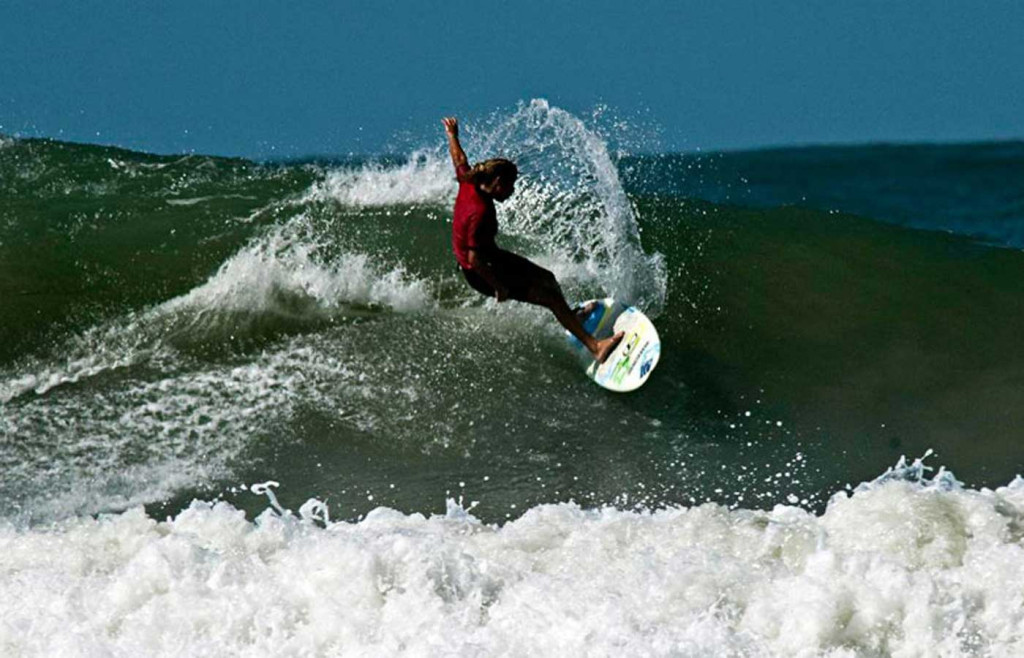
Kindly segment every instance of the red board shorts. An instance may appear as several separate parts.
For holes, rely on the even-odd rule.
[[[532,288],[542,284],[547,280],[554,280],[554,274],[521,256],[501,249],[488,252],[486,257],[499,281],[509,290],[509,298],[520,301],[529,301],[529,294]],[[474,271],[460,266],[461,271],[470,286],[485,296],[494,297],[496,292],[492,286],[485,281],[483,277]]]

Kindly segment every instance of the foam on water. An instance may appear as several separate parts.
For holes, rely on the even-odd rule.
[[[137,317],[133,314],[114,323],[93,328],[79,336],[72,337],[59,351],[60,356],[52,358],[44,357],[26,358],[0,371],[0,402],[7,403],[18,397],[32,393],[43,395],[55,387],[76,382],[102,373],[127,367],[153,357],[154,343],[146,341],[139,335]]]
[[[836,496],[820,517],[797,507],[778,506],[771,511],[730,510],[714,504],[649,512],[582,508],[570,503],[538,506],[501,527],[482,525],[462,506],[450,501],[446,515],[429,517],[379,508],[357,523],[327,523],[324,505],[311,500],[298,516],[267,509],[253,524],[227,503],[196,502],[173,519],[157,522],[136,509],[114,516],[69,520],[45,529],[0,528],[0,648],[12,655],[395,655],[473,655],[878,656],[1011,656],[1024,652],[1024,544],[1024,479],[995,490],[972,490],[933,481],[889,477]]]
[[[417,396],[411,384],[392,389],[389,383],[366,378],[364,360],[340,356],[359,333],[342,329],[331,335],[298,335],[262,351],[256,363],[235,359],[213,364],[166,356],[146,364],[149,370],[121,378],[115,385],[66,390],[20,400],[18,404],[0,407],[0,437],[4,437],[3,476],[0,493],[8,504],[2,517],[22,524],[112,510],[165,499],[186,487],[195,487],[231,476],[234,460],[292,416],[297,405],[309,405],[355,426],[372,426],[375,418],[364,416],[369,401],[385,400],[392,410],[408,396]]]
[[[327,173],[323,180],[316,182],[302,198],[302,202],[314,202],[331,201],[354,207],[372,207],[408,204],[441,203],[454,199],[455,183],[450,161],[446,153],[442,155],[439,149],[418,149],[408,155],[404,164],[390,167],[380,163],[370,163],[360,167],[335,169]]]
[[[329,315],[353,305],[377,305],[399,311],[423,310],[429,307],[431,300],[425,281],[410,277],[400,263],[383,270],[373,265],[367,254],[345,253],[333,256],[326,263],[319,253],[321,245],[295,238],[286,227],[272,232],[227,260],[210,280],[185,295],[162,305],[161,311],[175,313],[186,309],[200,313],[214,311],[241,311],[292,316],[296,314]]]

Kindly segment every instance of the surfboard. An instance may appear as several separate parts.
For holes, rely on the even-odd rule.
[[[628,306],[611,298],[583,302],[576,307],[583,308],[594,301],[598,304],[582,321],[585,330],[596,338],[601,339],[609,337],[620,331],[624,332],[623,338],[603,364],[598,364],[580,341],[566,331],[570,344],[587,364],[586,375],[599,385],[611,391],[624,392],[635,390],[645,383],[660,359],[661,345],[657,331],[647,316],[633,306]]]

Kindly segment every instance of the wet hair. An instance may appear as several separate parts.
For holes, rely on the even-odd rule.
[[[502,158],[493,158],[474,164],[469,171],[459,176],[459,182],[469,182],[476,185],[489,183],[499,176],[508,182],[514,182],[518,176],[518,169],[512,161]]]

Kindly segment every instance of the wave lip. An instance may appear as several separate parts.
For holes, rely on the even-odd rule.
[[[408,276],[400,265],[382,272],[366,254],[344,253],[326,262],[317,256],[317,245],[291,239],[282,231],[276,231],[232,256],[206,283],[183,296],[165,303],[161,310],[174,313],[186,308],[196,311],[236,311],[276,313],[282,315],[294,315],[304,306],[308,313],[330,314],[331,310],[354,304],[379,304],[401,312],[427,308],[430,298],[425,282]]]
[[[395,205],[430,203],[443,203],[453,200],[455,191],[454,173],[446,155],[442,156],[438,149],[420,149],[411,153],[402,165],[390,167],[380,163],[371,163],[361,167],[336,169],[328,172],[322,180],[315,183],[300,200],[304,203],[330,201],[353,207],[379,207]]]
[[[8,596],[0,600],[0,642],[20,653],[57,653],[74,640],[86,655],[137,650],[150,655],[225,653],[456,653],[460,655],[826,655],[834,657],[918,654],[923,647],[942,655],[1019,655],[1024,646],[1022,519],[1024,515],[1024,478],[993,491],[950,486],[949,478],[912,480],[890,477],[835,497],[821,517],[796,507],[778,506],[773,511],[730,510],[715,504],[648,512],[580,508],[570,503],[538,506],[502,527],[484,525],[452,500],[445,515],[428,517],[379,508],[357,523],[326,523],[323,504],[304,504],[301,517],[268,509],[253,524],[229,504],[196,502],[175,518],[156,523],[138,508],[117,516],[71,520],[44,530],[0,528],[0,577]],[[84,600],[83,590],[102,594]]]

